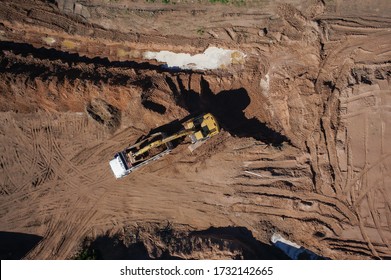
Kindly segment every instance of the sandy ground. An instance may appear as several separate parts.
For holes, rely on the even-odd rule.
[[[249,1],[226,4],[213,4],[206,1],[172,1],[166,4],[160,2],[84,0],[34,1],[3,0],[0,12],[0,231],[37,235],[43,239],[24,256],[29,259],[64,259],[72,257],[85,239],[119,234],[125,237],[138,231],[150,257],[165,246],[170,255],[185,258],[234,258],[239,247],[231,244],[247,244],[242,239],[249,236],[259,244],[268,245],[272,233],[277,231],[293,241],[321,255],[336,259],[366,259],[391,257],[391,77],[391,1],[296,0],[286,4],[281,1]],[[107,164],[114,154],[153,129],[202,111],[214,113],[224,131],[192,153],[182,144],[170,155],[116,181]],[[245,60],[216,70],[173,71],[152,60],[143,59],[143,52],[164,50],[194,54],[201,53],[210,46],[241,51],[246,55]],[[188,238],[192,248],[163,244],[151,228],[167,225],[179,231],[177,241],[195,231],[202,239]],[[236,235],[235,229],[245,230],[247,234]]]

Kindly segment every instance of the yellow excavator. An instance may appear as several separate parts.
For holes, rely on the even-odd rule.
[[[171,152],[174,146],[172,142],[177,139],[187,136],[189,136],[192,143],[188,148],[192,151],[198,147],[208,139],[214,136],[220,132],[220,128],[215,118],[212,114],[208,113],[191,119],[184,123],[184,129],[172,135],[168,135],[162,132],[155,133],[127,148],[120,152],[116,153],[114,157],[110,162],[110,166],[116,178],[122,178],[135,170],[149,163],[158,159]]]

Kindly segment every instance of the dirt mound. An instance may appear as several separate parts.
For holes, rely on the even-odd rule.
[[[73,256],[82,240],[102,240],[104,249],[117,240],[126,240],[138,228],[143,229],[143,238],[123,243],[124,258],[132,247],[144,258],[180,257],[184,258],[267,258],[269,240],[275,230],[293,241],[323,256],[335,259],[391,258],[390,185],[391,150],[387,143],[391,140],[390,105],[390,2],[381,0],[369,6],[366,1],[334,1],[294,0],[289,4],[249,2],[242,6],[213,4],[206,0],[195,4],[187,1],[164,3],[89,0],[85,1],[11,1],[5,0],[0,11],[0,180],[0,231],[31,234],[43,237],[25,257],[32,259],[64,259]],[[165,158],[144,167],[121,180],[115,180],[108,164],[114,153],[137,141],[141,136],[157,130],[174,130],[182,120],[202,112],[211,112],[216,116],[223,131],[190,154],[185,145],[179,145]],[[169,51],[191,55],[202,53],[210,46],[239,51],[245,55],[239,63],[225,64],[214,70],[194,70],[170,69],[156,61],[142,58],[145,52]],[[167,241],[159,230],[169,220],[173,230]]]
[[[120,126],[121,122],[121,111],[117,108],[112,105],[101,99],[94,99],[87,105],[86,110],[89,115],[95,120],[99,123],[107,127],[111,130],[114,131]]]
[[[278,249],[270,245],[261,243],[255,239],[250,231],[242,227],[237,227],[211,228],[200,231],[195,231],[189,228],[183,227],[176,229],[169,223],[165,225],[161,224],[148,224],[135,228],[127,227],[120,232],[113,235],[100,236],[93,240],[86,240],[76,258],[84,257],[86,253],[97,259],[112,259],[116,260],[121,259],[246,259],[250,260],[259,259],[289,259],[286,255]]]

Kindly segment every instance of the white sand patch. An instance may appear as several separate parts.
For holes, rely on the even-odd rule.
[[[191,55],[187,53],[175,53],[170,51],[150,52],[148,51],[143,54],[144,59],[154,59],[160,62],[166,63],[168,67],[172,68],[177,67],[183,69],[197,69],[202,70],[224,68],[233,64],[243,64],[244,62],[245,54],[239,51],[235,50],[230,50],[214,47],[210,47],[201,54]]]

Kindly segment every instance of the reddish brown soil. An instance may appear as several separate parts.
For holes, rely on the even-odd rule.
[[[142,242],[149,257],[160,257],[164,249],[172,256],[186,258],[246,258],[248,251],[239,249],[257,246],[268,246],[271,234],[276,231],[293,241],[323,256],[338,259],[391,258],[391,87],[391,1],[296,0],[286,4],[281,1],[245,1],[246,5],[226,5],[187,1],[166,4],[135,1],[72,0],[42,1],[3,0],[0,12],[0,195],[0,231],[39,235],[43,238],[25,257],[29,259],[65,259],[75,254],[83,240],[120,234],[125,240],[132,234],[140,233],[132,242]],[[114,154],[153,129],[201,111],[214,113],[223,128],[222,132],[192,153],[182,144],[170,155],[116,181],[107,164]],[[247,55],[245,63],[214,71],[168,71],[156,62],[142,60],[142,52],[165,50],[194,53],[203,52],[209,45],[239,50]],[[163,228],[168,223],[180,233],[173,234],[181,246],[163,242],[156,228]],[[252,251],[249,258],[266,256]],[[153,248],[159,248],[161,254],[152,255]],[[178,240],[185,236],[193,236],[183,243]],[[245,230],[246,234],[234,234],[237,229]]]

